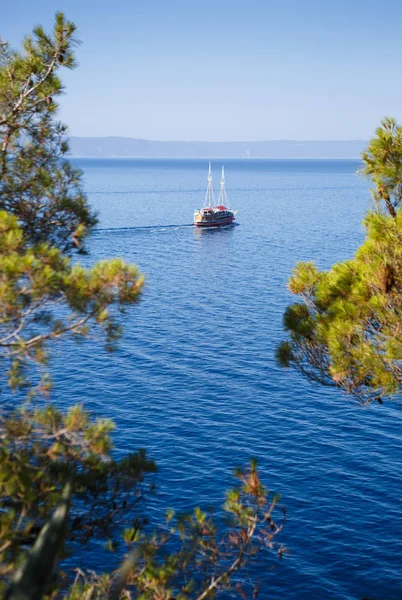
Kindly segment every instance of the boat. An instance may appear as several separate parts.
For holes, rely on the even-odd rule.
[[[216,227],[225,227],[233,224],[237,212],[228,208],[228,202],[225,187],[224,167],[222,165],[222,175],[220,185],[220,193],[217,207],[214,206],[215,202],[212,181],[211,163],[209,163],[208,181],[204,207],[194,211],[194,225],[201,228]]]

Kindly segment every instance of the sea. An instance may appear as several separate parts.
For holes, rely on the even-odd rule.
[[[88,266],[101,259],[119,257],[138,266],[146,280],[141,302],[127,311],[123,318],[124,333],[114,354],[105,351],[100,339],[85,343],[59,342],[50,367],[54,383],[53,401],[64,407],[80,402],[96,416],[112,418],[116,424],[114,439],[116,458],[143,447],[158,465],[156,492],[145,500],[150,522],[157,527],[165,508],[190,512],[196,505],[221,510],[226,490],[234,485],[233,470],[256,456],[263,484],[281,495],[281,505],[286,508],[286,524],[278,539],[289,550],[281,561],[274,556],[252,568],[261,599],[302,600],[396,600],[402,598],[402,428],[402,406],[399,400],[362,407],[339,391],[307,381],[297,372],[280,368],[275,361],[276,346],[286,337],[281,320],[286,306],[295,300],[286,285],[297,261],[314,261],[321,269],[352,256],[365,237],[362,220],[370,205],[369,182],[358,175],[359,160],[212,160],[215,190],[219,189],[220,167],[224,163],[229,206],[238,210],[235,227],[217,230],[198,230],[192,225],[193,211],[204,204],[208,160],[73,159],[73,164],[83,170],[85,189],[90,202],[99,215],[99,225],[88,243],[89,254],[81,260]],[[80,565],[107,569],[107,560],[94,552]]]

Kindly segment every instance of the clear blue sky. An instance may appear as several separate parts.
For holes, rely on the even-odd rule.
[[[68,92],[61,102],[60,116],[69,125],[71,134],[86,136],[121,136],[171,140],[353,139],[369,137],[383,116],[391,115],[402,121],[402,0],[396,0],[206,0],[33,0],[0,0],[0,35],[16,46],[33,25],[41,23],[50,28],[55,10],[61,10],[78,25],[78,36],[83,42],[78,51],[79,69],[63,75]]]

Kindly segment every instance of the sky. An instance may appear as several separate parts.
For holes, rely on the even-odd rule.
[[[60,101],[60,117],[69,127],[70,134],[80,136],[119,136],[159,140],[220,141],[366,139],[371,136],[383,116],[393,116],[402,121],[402,0],[392,0],[126,0],[0,0],[0,36],[17,48],[25,34],[38,24],[51,28],[55,11],[60,10],[78,25],[78,36],[82,43],[77,50],[79,66],[76,70],[60,72],[67,91]]]

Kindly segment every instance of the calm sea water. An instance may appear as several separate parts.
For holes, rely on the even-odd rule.
[[[225,489],[232,485],[231,470],[257,456],[265,485],[281,493],[289,516],[281,539],[291,552],[283,561],[257,568],[263,599],[402,599],[401,565],[402,553],[402,521],[401,405],[393,402],[361,409],[336,391],[308,383],[296,373],[278,368],[273,355],[282,335],[282,313],[291,299],[285,284],[297,260],[315,260],[323,268],[352,255],[363,238],[361,220],[369,205],[368,183],[355,175],[359,162],[335,160],[272,161],[225,161],[227,187],[231,206],[239,209],[237,227],[216,231],[197,231],[191,226],[193,210],[203,204],[207,170],[207,161],[75,160],[85,173],[85,184],[91,204],[99,211],[100,225],[90,242],[90,256],[85,262],[116,256],[138,264],[148,279],[141,304],[126,313],[124,335],[117,352],[110,356],[97,344],[61,345],[52,366],[56,401],[64,406],[82,400],[95,414],[110,417],[118,423],[115,438],[117,455],[145,446],[158,465],[158,494],[148,502],[151,518],[158,520],[163,506],[188,511],[198,504],[221,506]],[[217,189],[221,161],[214,161],[213,170]]]

